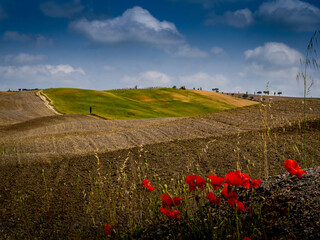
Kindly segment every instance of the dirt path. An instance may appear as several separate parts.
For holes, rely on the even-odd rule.
[[[36,92],[36,95],[40,97],[41,100],[45,103],[46,107],[48,107],[51,111],[57,115],[63,115],[57,111],[52,105],[51,103],[50,105],[51,101],[52,100],[49,100],[48,96],[43,93],[42,90],[40,90]]]

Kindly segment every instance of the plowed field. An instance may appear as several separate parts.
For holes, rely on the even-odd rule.
[[[139,159],[148,160],[149,168],[148,176],[151,181],[160,177],[164,183],[170,184],[171,179],[194,172],[195,167],[199,168],[199,174],[215,173],[221,175],[236,168],[237,160],[243,170],[247,159],[256,164],[252,170],[254,177],[260,177],[264,175],[263,159],[263,145],[262,133],[268,133],[265,140],[270,174],[275,174],[283,171],[282,164],[284,159],[291,158],[301,162],[306,155],[310,164],[320,165],[320,125],[319,121],[320,111],[320,100],[307,100],[306,116],[308,120],[306,126],[302,123],[304,106],[301,100],[285,101],[255,105],[194,117],[139,120],[103,120],[81,115],[53,115],[33,92],[27,93],[1,93],[0,128],[0,233],[7,233],[24,226],[18,220],[10,202],[16,198],[17,191],[24,195],[28,213],[43,207],[46,194],[41,170],[46,173],[46,187],[51,188],[56,199],[57,209],[77,201],[81,206],[84,196],[77,193],[75,188],[88,191],[90,184],[89,172],[91,177],[110,172],[116,180],[121,166],[125,165],[124,170],[128,175],[136,170],[136,164]],[[81,219],[84,213],[78,209],[73,213]],[[93,153],[98,153],[101,165],[97,167],[97,159]],[[72,228],[83,227],[78,220]],[[77,176],[82,179],[77,184]],[[67,191],[64,196],[60,191]]]

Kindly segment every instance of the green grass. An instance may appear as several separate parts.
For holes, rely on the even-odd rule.
[[[89,115],[90,105],[92,108],[92,113],[108,119],[137,119],[152,118],[175,117],[182,117],[193,116],[234,108],[234,106],[221,101],[215,100],[188,90],[166,88],[150,89],[139,89],[117,90],[102,91],[79,89],[56,88],[54,89],[46,89],[43,91],[53,102],[54,106],[59,112],[67,114],[80,114]]]

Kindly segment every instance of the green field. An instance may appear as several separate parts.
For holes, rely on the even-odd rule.
[[[101,91],[80,89],[62,88],[44,89],[43,91],[53,102],[54,107],[60,112],[66,114],[80,114],[89,115],[90,105],[92,108],[92,113],[108,119],[137,119],[152,118],[175,117],[181,117],[192,116],[229,109],[235,108],[235,106],[198,94],[192,91],[187,90],[167,88],[147,89],[135,89],[117,90]]]

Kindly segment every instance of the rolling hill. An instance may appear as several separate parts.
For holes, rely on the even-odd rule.
[[[56,109],[60,112],[66,114],[79,114],[90,115],[90,106],[92,109],[92,113],[101,117],[108,119],[140,119],[153,118],[176,117],[186,117],[199,115],[212,112],[216,112],[228,109],[255,104],[256,102],[236,99],[230,96],[206,91],[197,91],[167,88],[147,89],[135,89],[117,90],[101,91],[78,89],[57,88],[43,90],[43,93],[49,98]]]

